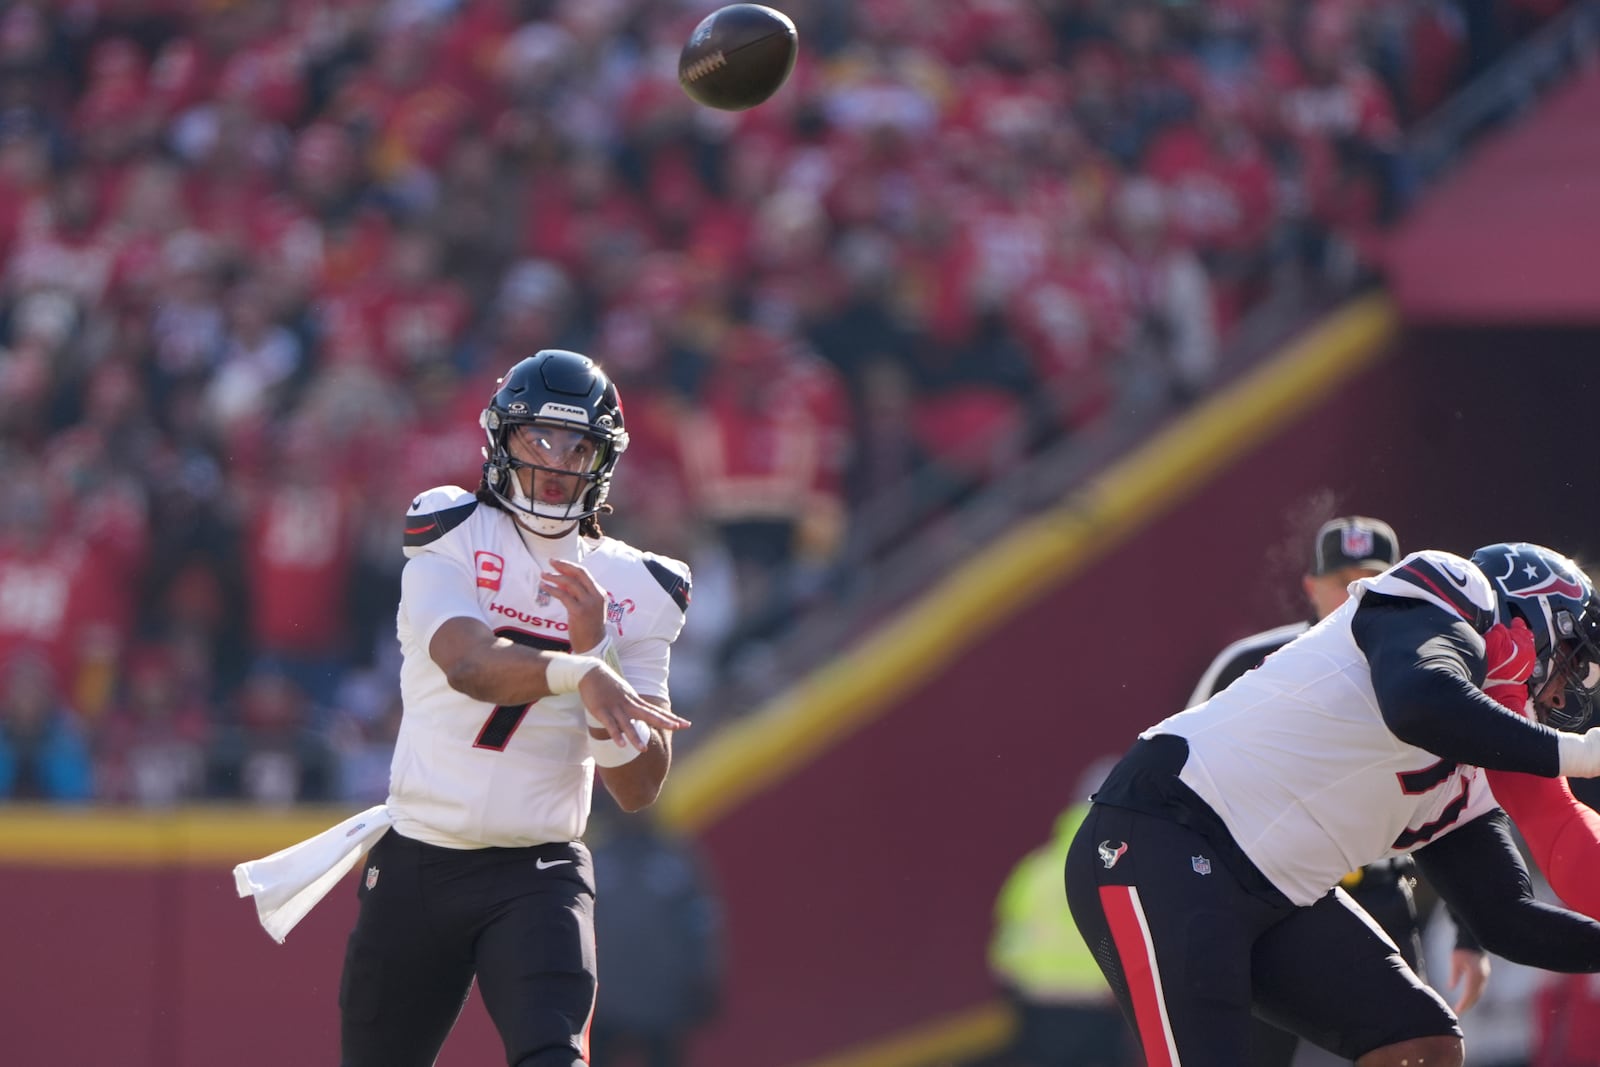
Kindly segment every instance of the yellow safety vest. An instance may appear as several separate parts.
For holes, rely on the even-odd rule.
[[[995,903],[995,930],[989,947],[989,965],[998,979],[1031,1000],[1062,1002],[1101,1001],[1111,996],[1105,978],[1072,919],[1064,892],[1064,863],[1072,839],[1091,807],[1086,802],[1067,809],[1057,820],[1052,842],[1024,856],[1008,877]]]

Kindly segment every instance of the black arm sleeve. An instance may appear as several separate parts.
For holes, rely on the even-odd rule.
[[[1600,921],[1534,899],[1530,876],[1511,833],[1510,823],[1505,813],[1497,808],[1446,834],[1413,853],[1421,871],[1456,916],[1467,926],[1486,950],[1511,961],[1546,970],[1571,973],[1600,971]]]
[[[1388,728],[1401,740],[1449,760],[1470,765],[1554,777],[1559,773],[1558,741],[1554,730],[1516,715],[1480,691],[1484,668],[1482,639],[1464,621],[1427,602],[1368,593],[1351,619],[1354,639],[1368,661],[1379,708]]]
[[[1456,934],[1454,949],[1463,950],[1481,953],[1486,951],[1468,925],[1446,905],[1446,911],[1455,926]]]

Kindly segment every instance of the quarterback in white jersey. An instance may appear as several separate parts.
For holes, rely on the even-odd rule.
[[[1235,1065],[1247,1062],[1252,1013],[1365,1067],[1461,1064],[1461,1041],[1453,1013],[1403,962],[1391,941],[1335,886],[1346,872],[1386,857],[1413,853],[1430,883],[1491,952],[1549,970],[1600,971],[1600,922],[1535,901],[1505,817],[1485,782],[1483,767],[1542,775],[1600,776],[1600,730],[1565,734],[1508,710],[1483,690],[1508,684],[1531,690],[1541,718],[1591,702],[1600,670],[1600,603],[1588,578],[1567,559],[1547,549],[1521,544],[1483,548],[1469,560],[1440,551],[1415,552],[1381,574],[1352,583],[1348,602],[1206,701],[1148,729],[1106,781],[1068,856],[1067,891],[1072,912],[1139,1035],[1149,1064]]]
[[[605,537],[600,528],[613,471],[628,442],[618,390],[594,362],[575,352],[546,349],[514,365],[500,381],[480,419],[487,440],[482,480],[474,493],[454,486],[429,489],[414,499],[404,518],[405,565],[397,619],[403,708],[388,801],[293,849],[236,869],[240,892],[255,895],[264,925],[280,939],[365,849],[358,921],[349,939],[340,991],[341,1067],[426,1067],[434,1062],[475,979],[513,1066],[572,1067],[585,1063],[596,986],[592,864],[583,840],[596,775],[626,812],[653,803],[668,773],[672,731],[689,724],[671,711],[668,695],[669,650],[684,622],[692,584],[686,565]]]
[[[527,703],[495,706],[456,689],[428,652],[439,627],[453,619],[474,619],[503,639],[534,649],[574,651],[567,607],[543,584],[561,560],[579,565],[605,594],[604,656],[640,696],[667,701],[669,647],[683,626],[690,577],[682,563],[650,555],[615,540],[582,538],[575,527],[562,538],[546,539],[523,532],[504,512],[484,506],[466,490],[446,486],[420,495],[407,513],[407,555],[397,627],[403,658],[400,678],[404,712],[392,764],[389,809],[400,834],[451,848],[518,847],[581,838],[588,814],[593,768],[583,703],[575,691]]]

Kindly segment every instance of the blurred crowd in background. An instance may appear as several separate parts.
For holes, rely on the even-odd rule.
[[[952,486],[983,484],[1017,456],[1205,391],[1237,323],[1281,287],[1372,270],[1384,226],[1407,202],[1402,133],[1561,5],[1561,0],[791,0],[804,48],[791,82],[767,105],[736,115],[695,107],[676,85],[677,50],[712,4],[633,0],[64,0],[0,4],[0,526],[0,797],[160,806],[209,797],[270,805],[382,799],[398,712],[393,629],[403,512],[414,494],[436,484],[476,485],[481,457],[477,415],[501,370],[543,346],[591,353],[619,380],[633,445],[619,467],[608,531],[693,565],[697,595],[673,662],[674,702],[693,719],[741,649],[777,638],[829,572],[854,519],[886,490],[930,469]]]

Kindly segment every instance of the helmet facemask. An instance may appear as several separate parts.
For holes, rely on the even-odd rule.
[[[1600,608],[1592,596],[1586,600],[1580,613],[1560,608],[1552,612],[1551,629],[1557,638],[1548,657],[1542,656],[1529,686],[1539,720],[1557,729],[1578,731],[1591,719],[1600,687]]]
[[[602,511],[617,457],[626,445],[626,435],[597,431],[585,425],[554,420],[507,420],[491,407],[479,418],[488,439],[484,479],[491,493],[528,529],[544,536],[561,536],[583,519]],[[530,492],[523,488],[519,470],[531,471]],[[564,489],[558,498],[548,492],[557,484]]]

